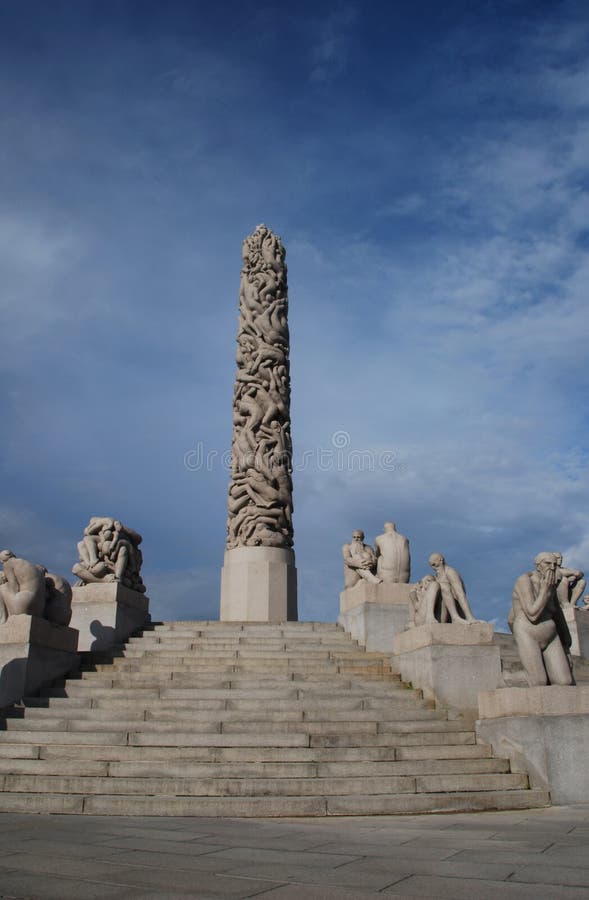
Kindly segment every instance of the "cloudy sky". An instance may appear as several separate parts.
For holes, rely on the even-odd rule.
[[[302,619],[336,620],[342,579],[340,546],[360,526],[371,542],[389,518],[411,539],[414,579],[426,574],[428,554],[440,550],[463,575],[475,614],[504,623],[513,583],[540,549],[563,549],[569,563],[589,568],[587,289],[589,281],[589,14],[585,0],[415,0],[278,3],[187,0],[0,0],[0,279],[2,343],[0,544],[65,574],[76,560],[76,543],[90,515],[112,515],[144,534],[144,574],[156,618],[216,618],[225,533],[227,470],[242,239],[262,221],[283,236],[289,269],[293,438],[295,445],[295,535]]]

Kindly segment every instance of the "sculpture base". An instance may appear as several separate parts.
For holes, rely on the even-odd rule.
[[[563,608],[563,613],[569,629],[572,640],[571,649],[571,654],[585,659],[589,659],[589,609],[569,606]]]
[[[375,603],[387,605],[409,604],[409,594],[416,585],[405,583],[383,582],[379,584],[360,580],[356,585],[344,589],[340,594],[340,615],[362,604]]]
[[[10,616],[6,623],[0,626],[0,707],[4,707],[19,701],[25,697],[34,694],[44,685],[79,667],[79,658],[77,651],[78,633],[75,628],[55,625],[41,618],[24,614]]]
[[[477,735],[481,740],[491,744],[496,754],[510,759],[513,771],[527,772],[531,786],[550,790],[552,802],[558,804],[571,804],[589,801],[589,768],[583,764],[589,744],[589,685],[516,688],[507,688],[481,693],[479,700],[479,719],[476,724]]]
[[[278,622],[298,620],[297,603],[297,579],[294,552],[288,549],[252,546],[234,548],[225,552],[224,562],[221,577],[220,621]]]
[[[117,643],[124,641],[132,634],[150,621],[149,610],[149,599],[146,595],[131,590],[115,582],[106,582],[99,584],[89,584],[73,588],[71,625],[79,630],[78,652],[107,650]]]
[[[478,692],[497,688],[501,677],[500,649],[493,643],[493,625],[478,622],[469,624],[460,623],[423,625],[412,628],[395,637],[393,641],[393,665],[400,671],[402,679],[421,689],[426,699],[434,700],[442,705],[456,708],[473,715],[478,714]]]

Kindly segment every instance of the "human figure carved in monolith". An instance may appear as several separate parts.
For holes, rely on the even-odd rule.
[[[395,522],[384,522],[384,533],[375,538],[375,552],[377,560],[377,574],[384,582],[401,583],[410,583],[410,559],[409,540],[403,535],[397,532]]]
[[[466,595],[464,583],[460,575],[456,569],[446,564],[444,556],[439,553],[432,553],[429,558],[428,563],[434,570],[436,580],[439,586],[444,608],[451,622],[467,623],[476,621],[473,615]],[[443,610],[439,621],[447,621]]]
[[[352,541],[343,545],[342,552],[344,563],[344,582],[346,588],[352,587],[361,580],[377,584],[382,582],[381,578],[375,574],[377,560],[373,548],[364,543],[364,533],[361,529],[353,532]]]
[[[556,685],[572,685],[574,681],[568,661],[564,645],[571,640],[562,633],[567,624],[563,620],[556,590],[558,564],[555,553],[543,552],[534,557],[535,570],[521,575],[515,583],[508,622],[514,635],[521,661],[525,669],[531,686]]]
[[[556,576],[556,584],[557,596],[560,604],[564,609],[568,606],[574,607],[582,596],[586,586],[586,582],[582,571],[563,566],[563,554],[555,551],[554,555],[557,563]]]
[[[140,534],[119,521],[109,517],[92,517],[84,530],[84,534],[77,546],[80,561],[73,566],[72,571],[80,579],[79,586],[92,583],[118,582],[132,590],[142,593],[146,590],[141,577],[142,554],[139,548],[142,538]]]
[[[293,539],[292,510],[292,447],[290,427],[290,388],[287,277],[284,248],[279,237],[263,224],[244,240],[240,292],[240,310],[236,360],[237,368],[234,391],[231,472],[228,501],[227,549],[245,546],[292,547]]]

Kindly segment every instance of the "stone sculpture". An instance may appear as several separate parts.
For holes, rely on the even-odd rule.
[[[287,276],[284,248],[280,238],[264,225],[259,225],[243,244],[243,266],[241,274],[239,327],[236,358],[237,364],[234,397],[231,479],[228,498],[227,549],[248,546],[291,548],[293,542],[292,503],[292,449],[290,425],[290,387]]]
[[[67,626],[71,618],[71,610],[72,590],[69,582],[60,576],[49,572],[42,566],[17,557],[11,550],[6,549],[0,552],[0,562],[4,568],[0,576],[0,624],[4,623],[10,616],[24,614],[43,618],[55,624]]]
[[[441,621],[441,596],[440,587],[434,576],[428,574],[416,583],[409,596],[410,600],[408,628],[435,623]]]
[[[139,546],[142,541],[141,535],[117,520],[107,517],[92,517],[84,530],[83,538],[77,546],[80,561],[73,566],[72,571],[79,579],[78,586],[94,583],[117,582],[134,591],[144,593],[146,589],[141,576],[142,555]]]
[[[439,586],[441,601],[438,622],[473,622],[477,621],[473,615],[466,595],[464,583],[458,571],[447,564],[443,555],[439,553],[432,553],[428,561],[430,566],[434,569],[436,582]]]
[[[555,551],[554,556],[556,560],[557,567],[556,572],[556,584],[557,596],[560,604],[564,609],[568,606],[575,607],[582,596],[586,587],[586,583],[583,572],[579,570],[568,568],[563,566],[563,554]]]
[[[515,583],[508,623],[514,635],[521,661],[526,671],[531,686],[556,685],[572,685],[574,681],[565,650],[570,641],[557,596],[557,557],[555,553],[543,552],[534,557],[535,570],[521,575]]]
[[[377,574],[383,582],[402,583],[410,583],[410,559],[409,540],[403,535],[397,532],[395,522],[384,522],[384,533],[375,538],[375,552],[377,560]]]
[[[382,578],[375,574],[377,560],[374,550],[368,545],[364,543],[364,532],[356,529],[353,533],[351,543],[343,544],[342,553],[344,561],[344,582],[346,588],[352,587],[362,579],[372,583],[382,583]]]

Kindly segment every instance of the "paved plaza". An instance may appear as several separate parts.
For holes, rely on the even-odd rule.
[[[409,898],[467,898],[473,900],[504,898],[589,898],[589,803],[580,806],[497,813],[298,819],[124,818],[1,814],[0,819],[0,897],[5,898],[163,898],[251,898],[331,900],[342,897],[363,898],[380,894]]]

